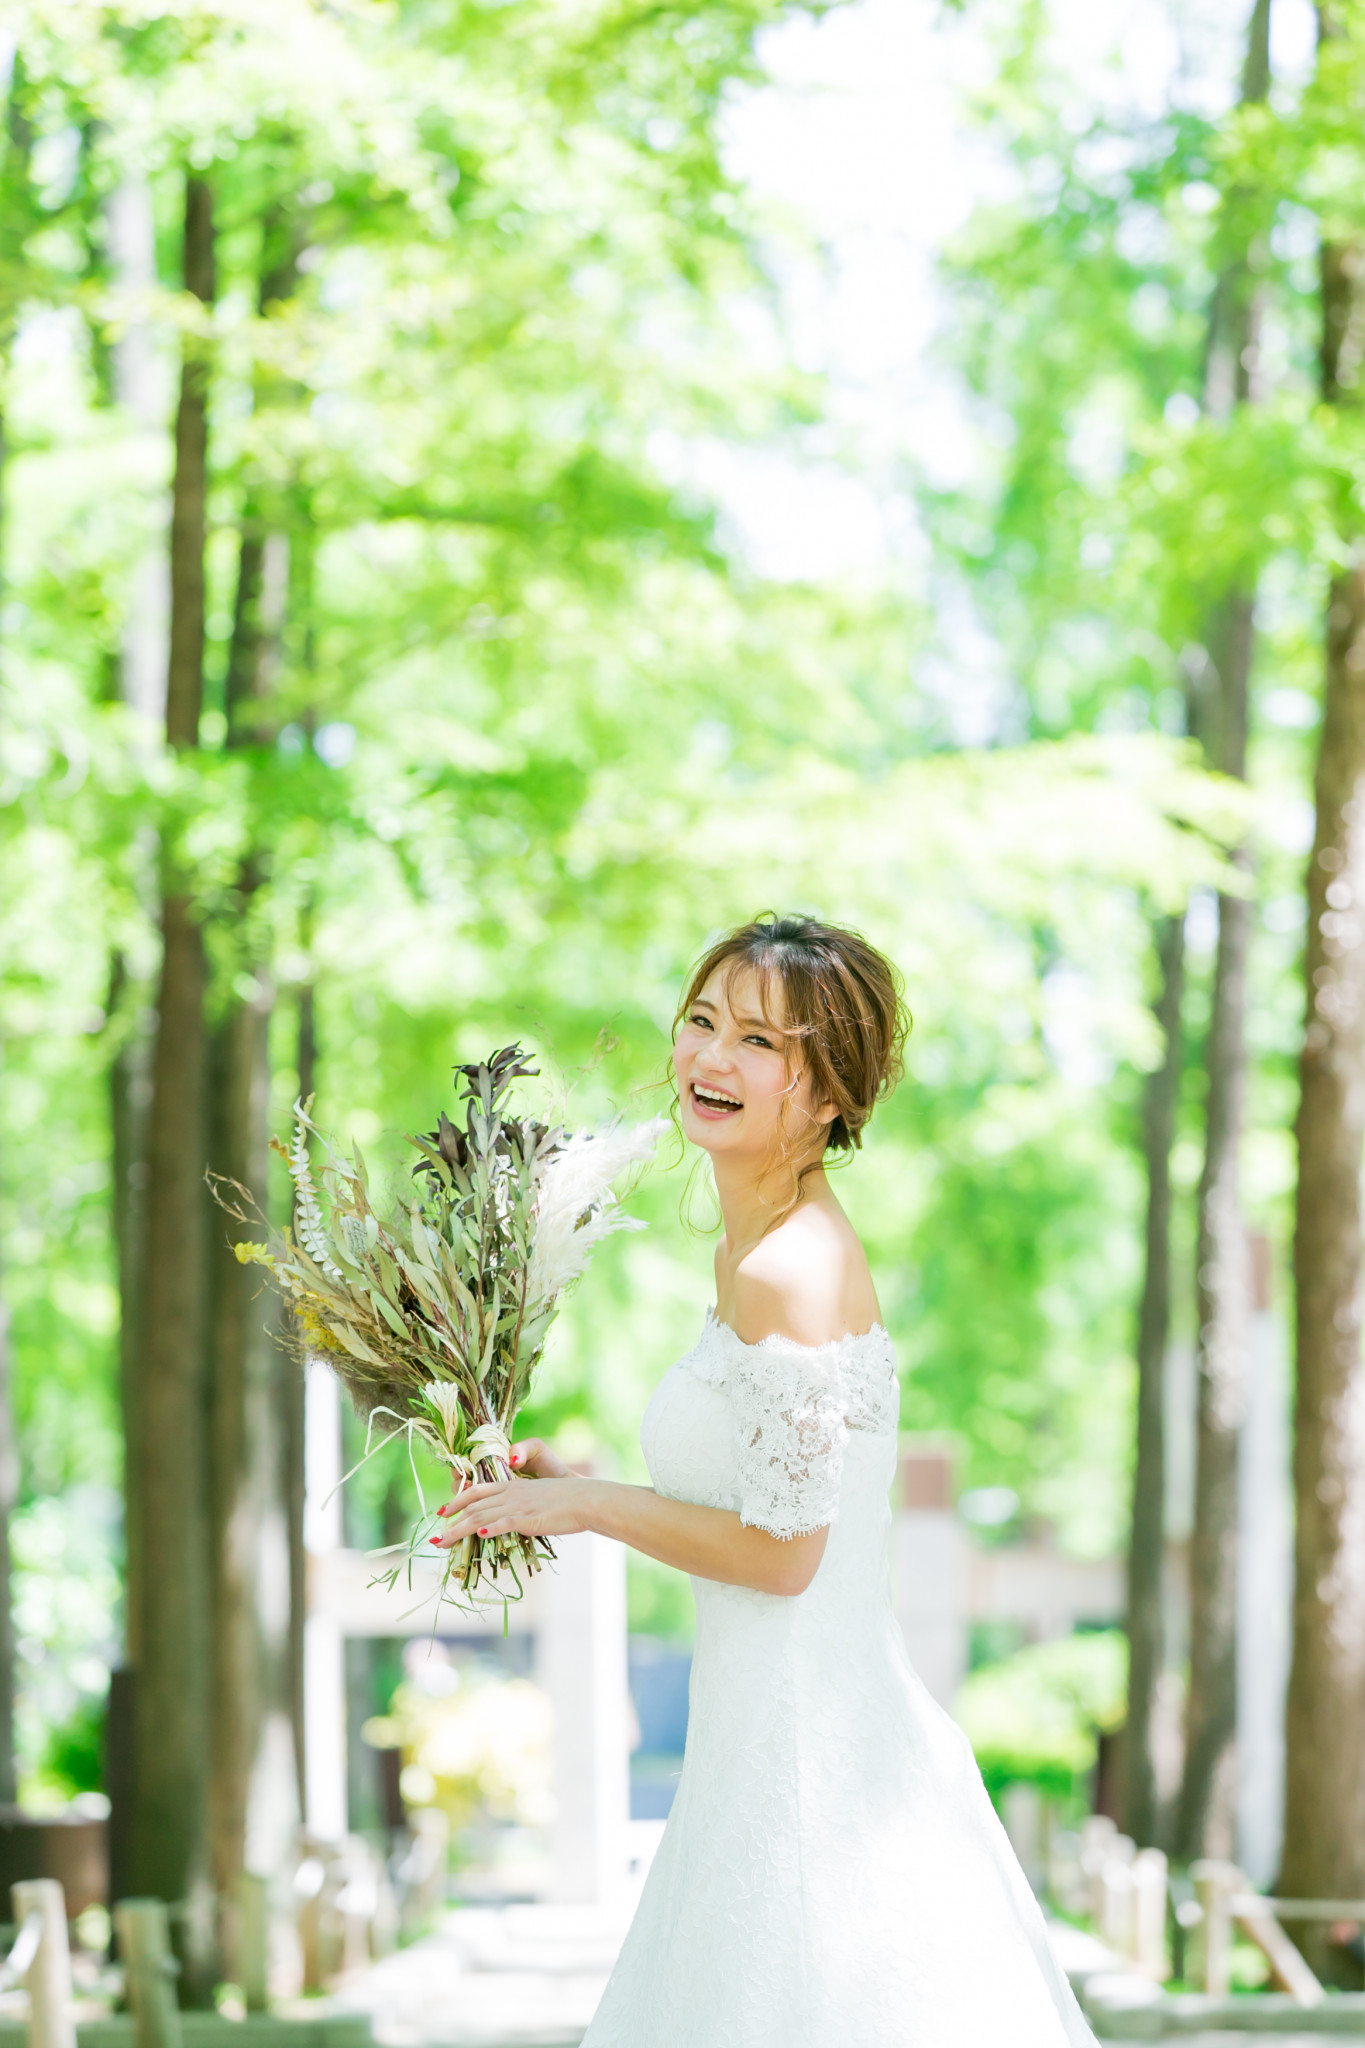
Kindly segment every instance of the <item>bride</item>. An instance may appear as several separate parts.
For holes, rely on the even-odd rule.
[[[577,1477],[539,1440],[518,1444],[508,1482],[468,1487],[446,1507],[448,1535],[597,1531],[692,1575],[698,1614],[686,1754],[677,1796],[633,1923],[583,2048],[1093,2048],[1093,2038],[1050,1952],[1040,1914],[992,1808],[966,1740],[913,1673],[892,1614],[887,1554],[899,1400],[893,1358],[863,1251],[824,1173],[825,1154],[856,1148],[875,1106],[899,1078],[906,1021],[894,968],[856,933],[798,916],[743,925],[711,949],[691,974],[678,1015],[673,1060],[684,1136],[710,1154],[725,1227],[716,1255],[716,1302],[696,1348],[666,1374],[646,1410],[641,1437],[653,1489]]]

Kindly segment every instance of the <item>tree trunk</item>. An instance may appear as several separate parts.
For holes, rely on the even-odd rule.
[[[299,1817],[293,1738],[291,1595],[288,1477],[290,1365],[274,1341],[273,1302],[258,1273],[237,1263],[231,1243],[258,1234],[256,1224],[223,1218],[215,1252],[213,1345],[214,1649],[214,1735],[210,1796],[213,1869],[231,1975],[241,1978],[233,1919],[241,1875],[251,1858],[258,1874],[268,1875],[282,1863]],[[252,849],[237,875],[235,928],[229,935],[236,967],[225,1009],[214,1034],[214,1171],[244,1191],[249,1209],[263,1213],[268,1204],[269,1033],[274,994],[253,907],[265,879],[263,858]],[[228,746],[241,751],[269,744],[268,699],[280,665],[289,571],[288,537],[268,527],[248,490],[240,532],[237,592],[226,682]],[[293,225],[277,211],[265,221],[259,302],[262,314],[295,286]],[[257,407],[269,404],[270,388],[258,379]]]
[[[120,1404],[126,1457],[131,1457],[139,1438],[137,1391],[141,1353],[139,1318],[141,1308],[144,1199],[146,1176],[146,1109],[150,1083],[146,1068],[146,1045],[120,1014],[125,1007],[127,983],[124,956],[115,952],[111,965],[107,1017],[118,1038],[109,1071],[112,1194],[111,1215],[120,1306],[119,1357]],[[134,1667],[137,1661],[136,1627],[140,1616],[141,1558],[138,1520],[138,1488],[126,1484],[124,1525],[127,1663]]]
[[[1297,1361],[1295,1460],[1296,1546],[1293,1653],[1286,1722],[1287,1756],[1285,1835],[1280,1887],[1295,1897],[1357,1897],[1365,1890],[1365,1371],[1362,1367],[1362,1148],[1365,1144],[1365,719],[1365,535],[1353,535],[1354,562],[1332,579],[1327,617],[1324,709],[1315,782],[1316,828],[1307,881],[1306,1006],[1297,1133],[1299,1164],[1294,1243]],[[1355,403],[1365,324],[1365,246],[1358,244],[1322,250],[1323,394],[1328,404]],[[1329,1949],[1323,1928],[1302,1929],[1302,1943],[1319,1972],[1335,1975],[1340,1952]]]
[[[203,1995],[210,1939],[206,1922],[206,1763],[209,1739],[209,1562],[204,1363],[207,1330],[205,961],[202,936],[178,848],[162,848],[162,954],[147,1140],[148,1172],[136,1399],[137,1439],[129,1471],[143,1564],[135,1590],[138,1657],[134,1719],[135,1802],[130,1848],[133,1881],[140,1893],[189,1904],[185,1945],[190,1996]],[[202,698],[208,365],[202,341],[186,338],[176,421],[171,533],[171,612],[166,704],[166,739],[180,751],[196,747]],[[214,296],[214,244],[211,194],[202,180],[186,183],[184,263],[185,287],[207,306]]]
[[[1220,893],[1212,1010],[1206,1057],[1205,1154],[1199,1190],[1196,1257],[1197,1395],[1195,1510],[1190,1549],[1190,1663],[1185,1722],[1185,1758],[1172,1844],[1182,1859],[1209,1852],[1232,1856],[1236,1715],[1237,1465],[1250,1308],[1250,1270],[1238,1183],[1245,1081],[1245,975],[1250,912],[1245,898]],[[1233,588],[1218,603],[1210,620],[1208,682],[1197,721],[1209,764],[1224,774],[1245,780],[1249,679],[1254,643],[1254,592]],[[1259,305],[1249,249],[1242,249],[1220,276],[1210,323],[1204,408],[1213,414],[1248,402],[1254,397]],[[1265,100],[1269,87],[1270,0],[1254,0],[1242,87],[1242,104]]]
[[[140,1376],[144,1206],[146,1176],[146,1113],[150,1089],[148,1037],[127,1021],[128,988],[124,957],[113,954],[106,1014],[116,1042],[108,1073],[111,1150],[111,1218],[119,1298],[119,1395],[124,1455],[124,1661],[112,1675],[105,1727],[103,1766],[104,1789],[111,1802],[108,1839],[110,1897],[115,1900],[132,1895],[131,1834],[136,1797],[132,1723],[143,1581],[139,1489],[134,1479],[139,1435],[138,1387]]]
[[[1181,1017],[1184,963],[1183,918],[1171,917],[1162,924],[1157,942],[1161,982],[1156,1011],[1164,1042],[1163,1062],[1148,1076],[1144,1104],[1143,1137],[1148,1186],[1144,1278],[1138,1321],[1138,1388],[1136,1452],[1127,1581],[1127,1631],[1129,1646],[1129,1698],[1124,1744],[1124,1827],[1140,1847],[1156,1844],[1160,1830],[1160,1806],[1152,1743],[1154,1705],[1164,1663],[1163,1578],[1165,1543],[1165,1366],[1170,1320],[1171,1153],[1182,1071]]]
[[[232,991],[213,1035],[213,1172],[243,1192],[247,1220],[222,1215],[215,1229],[213,1288],[212,1494],[214,1507],[214,1692],[210,1806],[214,1887],[224,1915],[225,1951],[230,1959],[236,1946],[230,1917],[247,1856],[253,1792],[261,1787],[262,1745],[273,1716],[292,1732],[287,1501],[285,1467],[288,1426],[283,1367],[274,1338],[273,1302],[255,1269],[237,1263],[232,1245],[260,1234],[250,1215],[268,1207],[269,1034],[275,992],[253,932],[253,904],[264,877],[255,856],[247,858],[238,876]],[[257,535],[242,533],[237,620],[230,671],[254,684],[242,701],[229,697],[229,743],[239,746],[257,736],[258,682],[266,668],[267,637],[259,628],[259,588],[243,596],[242,586],[258,582],[265,552]],[[289,1831],[294,1818],[281,1809],[292,1797],[294,1774],[290,1759],[286,1783],[271,1790],[272,1822]],[[288,1754],[291,1736],[270,1752]]]
[[[137,1402],[140,1371],[146,1134],[151,1040],[143,1025],[143,999],[128,988],[126,959],[118,950],[111,957],[107,1014],[114,1043],[108,1074],[112,1195],[111,1215],[119,1300],[119,1391],[124,1457],[124,1655],[122,1667],[112,1674],[104,1741],[104,1784],[111,1803],[109,1826],[109,1880],[112,1899],[130,1895],[135,1772],[134,1723],[142,1576],[139,1488],[135,1480],[140,1427]],[[164,723],[168,653],[169,559],[165,539],[153,536],[134,566],[110,690],[137,715],[136,748],[150,755],[153,735]],[[156,282],[155,229],[150,188],[140,179],[128,178],[110,191],[104,205],[108,261],[120,286],[132,293],[150,293]],[[131,320],[109,350],[113,397],[142,434],[162,433],[164,424],[153,338],[145,322]],[[156,887],[155,835],[146,827],[139,836],[140,880],[149,899]]]
[[[171,605],[166,706],[166,739],[178,749],[197,748],[202,705],[205,616],[205,559],[209,364],[203,342],[188,336],[184,349],[175,430],[175,461],[171,521]],[[215,254],[211,191],[204,181],[191,177],[186,182],[184,238],[184,286],[207,307],[215,295]]]
[[[140,1569],[136,1588],[138,1664],[134,1771],[136,1788],[132,1860],[137,1892],[180,1902],[205,1875],[203,1852],[204,1768],[208,1745],[207,1608],[209,1596],[204,1429],[205,1227],[203,1177],[207,1163],[205,1132],[204,962],[201,934],[186,893],[167,893],[162,912],[163,953],[149,1125],[141,1364],[134,1402],[139,1439],[132,1473]]]
[[[1245,901],[1220,895],[1213,1009],[1209,1035],[1205,1158],[1199,1193],[1197,1245],[1198,1364],[1195,1515],[1190,1548],[1190,1673],[1186,1720],[1186,1756],[1175,1830],[1176,1854],[1187,1858],[1214,1847],[1229,1857],[1236,1846],[1230,1838],[1206,1843],[1218,1773],[1229,1759],[1236,1729],[1237,1451],[1242,1409],[1250,1283],[1246,1234],[1239,1201],[1238,1170],[1245,1072],[1243,1027],[1248,906]],[[1231,1798],[1217,1800],[1219,1827],[1230,1826]]]
[[[278,1706],[287,1723],[287,1546],[278,1480],[281,1429],[271,1300],[256,1271],[238,1264],[232,1243],[258,1231],[223,1215],[216,1219],[213,1270],[211,1461],[213,1516],[213,1736],[210,1771],[210,1838],[214,1889],[223,1915],[223,1948],[230,1975],[240,1981],[232,1914],[247,1856],[249,1807],[271,1706]],[[251,1000],[236,998],[213,1034],[213,1158],[215,1172],[236,1183],[263,1209],[267,1200],[269,1079],[268,1036],[273,993],[264,972],[255,974]],[[289,1833],[293,1817],[286,1811],[276,1816]],[[274,1558],[268,1556],[271,1531],[276,1535]]]

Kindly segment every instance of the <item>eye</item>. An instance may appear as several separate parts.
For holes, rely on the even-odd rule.
[[[708,1029],[712,1028],[709,1018],[699,1012],[694,1012],[688,1017],[688,1022],[693,1025],[701,1026]]]
[[[760,1034],[750,1034],[748,1041],[767,1049],[774,1049],[772,1042],[770,1039]]]

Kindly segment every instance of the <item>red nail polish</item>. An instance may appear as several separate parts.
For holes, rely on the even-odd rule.
[[[477,1531],[480,1537],[485,1537],[488,1532],[486,1528],[481,1528]]]
[[[439,1543],[441,1541],[440,1537],[432,1535],[429,1539],[430,1543],[434,1545]]]

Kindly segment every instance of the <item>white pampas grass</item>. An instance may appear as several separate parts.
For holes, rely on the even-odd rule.
[[[527,1311],[556,1298],[582,1274],[596,1245],[613,1231],[645,1227],[624,1213],[612,1184],[628,1167],[650,1159],[667,1122],[659,1118],[640,1125],[613,1124],[596,1131],[577,1134],[549,1158],[539,1177],[527,1291]]]
[[[423,1390],[426,1400],[441,1419],[442,1431],[448,1448],[453,1449],[458,1444],[463,1426],[461,1390],[455,1382],[429,1382]]]

